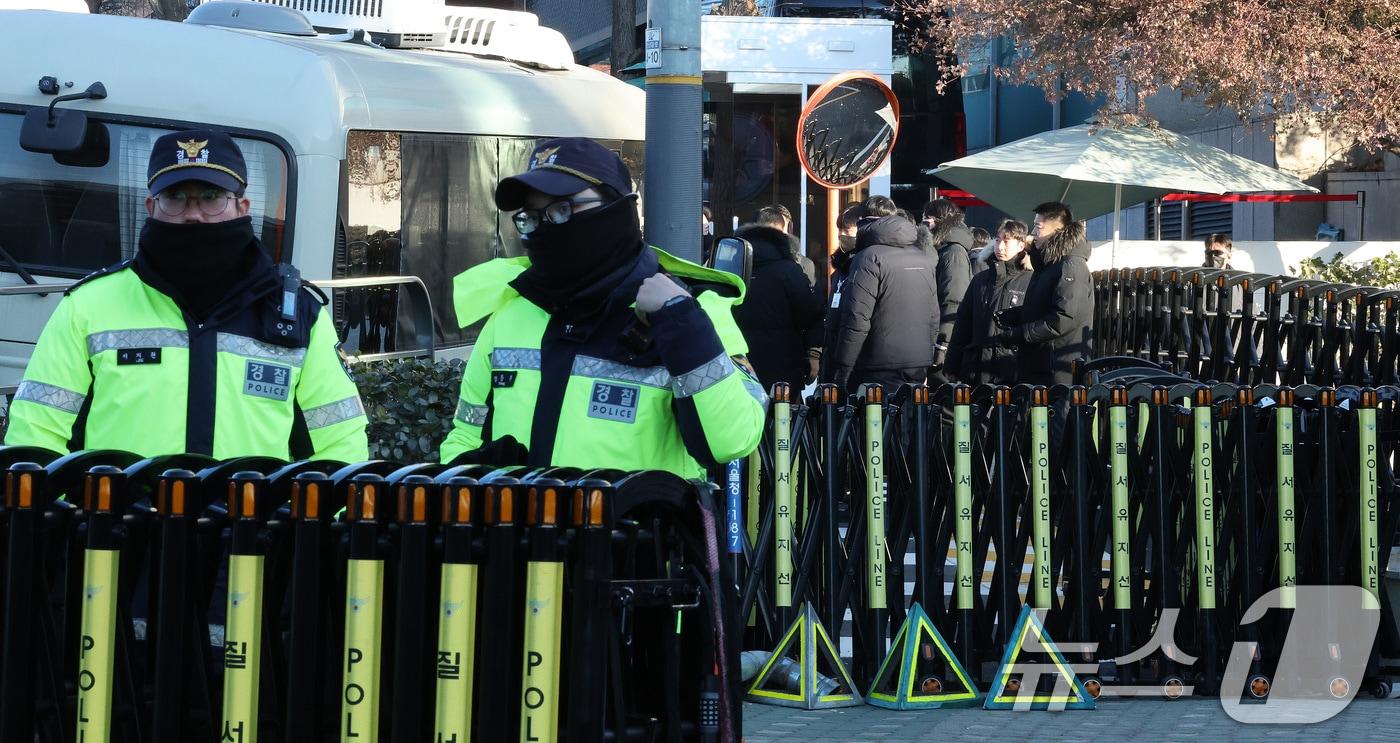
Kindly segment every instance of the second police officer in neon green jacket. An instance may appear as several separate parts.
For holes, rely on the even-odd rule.
[[[45,327],[11,406],[6,444],[37,446],[60,452],[82,448],[116,448],[145,456],[189,452],[221,458],[249,455],[358,461],[368,459],[365,416],[356,387],[339,360],[335,330],[317,295],[304,287],[291,267],[274,265],[254,235],[246,196],[247,170],[241,151],[227,134],[213,130],[165,134],[154,142],[148,170],[147,220],[134,258],[88,277],[69,289]]]
[[[663,469],[685,477],[703,477],[708,466],[745,456],[756,448],[764,427],[766,399],[756,381],[734,362],[747,350],[731,314],[733,305],[742,300],[743,285],[737,278],[676,259],[643,243],[629,170],[616,154],[587,138],[563,138],[541,142],[532,153],[527,172],[500,181],[495,194],[496,206],[512,214],[528,254],[524,258],[495,260],[464,272],[455,282],[456,312],[463,327],[489,316],[467,363],[453,429],[441,448],[441,460],[626,469]]]

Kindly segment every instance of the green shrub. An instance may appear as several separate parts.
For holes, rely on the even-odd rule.
[[[1365,262],[1348,262],[1339,251],[1327,262],[1317,258],[1306,258],[1289,272],[1303,278],[1314,278],[1329,282],[1368,286],[1390,289],[1400,288],[1400,256],[1393,252],[1381,257]]]
[[[402,360],[354,364],[350,367],[369,418],[368,432],[370,457],[408,463],[437,461],[439,446],[450,431],[457,403],[464,363],[460,360],[434,362],[420,359]]]

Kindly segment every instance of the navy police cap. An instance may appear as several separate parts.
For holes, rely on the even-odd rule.
[[[247,187],[247,170],[243,154],[232,138],[223,132],[207,130],[189,130],[162,135],[153,145],[148,166],[148,186],[151,194],[156,194],[176,184],[187,181],[202,181],[234,193],[242,193]]]
[[[620,157],[611,150],[588,138],[557,138],[544,141],[537,145],[531,154],[528,171],[503,179],[497,186],[495,197],[497,207],[504,211],[512,211],[524,207],[526,194],[532,189],[553,196],[568,196],[592,187],[606,185],[623,195],[632,193],[632,181],[630,171]]]

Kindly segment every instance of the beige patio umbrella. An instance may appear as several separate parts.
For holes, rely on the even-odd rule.
[[[1115,128],[1086,124],[1035,135],[946,163],[931,173],[1017,218],[1028,219],[1034,206],[1047,201],[1061,201],[1069,205],[1076,218],[1086,219],[1113,212],[1114,253],[1119,241],[1121,209],[1171,193],[1190,192],[1214,194],[1307,191],[1318,191],[1295,177],[1265,165],[1192,140],[1169,131],[1139,126]]]

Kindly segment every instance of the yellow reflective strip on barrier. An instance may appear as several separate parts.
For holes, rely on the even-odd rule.
[[[520,726],[520,742],[525,743],[535,741],[550,743],[558,739],[559,679],[563,592],[563,564],[558,562],[532,562],[527,563],[526,602]]]
[[[1281,587],[1280,608],[1296,609],[1297,557],[1294,457],[1294,409],[1290,407],[1280,407],[1275,411],[1276,421],[1276,478],[1279,538],[1279,583]]]
[[[1003,693],[997,695],[993,701],[997,703],[1016,702],[1045,703],[1072,703],[1082,701],[1077,695],[1060,696],[1035,694],[1028,700],[1019,696],[1005,697],[1006,684],[1015,669],[1017,656],[1024,647],[1024,641],[1034,625],[1039,648],[1049,651],[1049,644],[1045,639],[1043,626],[1034,611],[1022,625],[1021,631],[1016,638],[1011,662],[1007,663],[1002,674],[1000,687]],[[1065,665],[1060,652],[1047,652],[1065,684],[1073,686],[1073,681],[1076,677],[1070,668]]]
[[[793,560],[791,550],[793,526],[793,498],[791,476],[790,403],[780,402],[774,404],[774,456],[773,467],[775,483],[775,604],[781,608],[792,607]]]
[[[264,557],[255,555],[230,555],[229,562],[227,610],[223,653],[224,681],[222,709],[223,713],[222,735],[225,739],[256,743],[257,731],[260,666],[263,568]]]
[[[1031,444],[1032,456],[1030,477],[1034,518],[1033,523],[1034,566],[1033,571],[1034,608],[1049,609],[1053,600],[1053,589],[1051,551],[1051,531],[1049,475],[1048,418],[1048,407],[1034,406],[1030,408],[1031,420]]]
[[[1378,539],[1377,412],[1374,408],[1365,407],[1358,410],[1359,424],[1359,448],[1360,522],[1360,569],[1361,586],[1379,600],[1379,543]]]
[[[1115,608],[1121,610],[1131,610],[1130,519],[1130,499],[1128,475],[1128,438],[1127,407],[1115,405],[1110,408],[1110,472],[1112,480],[1112,525],[1113,551],[1111,561]]]
[[[886,591],[885,526],[884,522],[885,504],[885,483],[883,450],[882,405],[865,405],[866,460],[866,515],[867,597],[868,607],[872,609],[887,609]]]
[[[381,659],[382,605],[384,562],[377,560],[349,559],[347,567],[347,585],[341,727],[341,743],[376,743],[378,735],[379,684]]]
[[[1197,406],[1193,409],[1194,423],[1194,461],[1196,477],[1196,550],[1198,607],[1207,610],[1216,608],[1215,554],[1213,468],[1211,419],[1212,409],[1208,406]]]
[[[475,565],[444,563],[442,567],[436,668],[435,741],[466,743],[471,740],[477,593],[479,568]]]
[[[76,741],[105,743],[110,738],[116,630],[117,595],[120,559],[119,551],[86,549],[84,559],[84,574],[78,683]]]
[[[972,609],[974,605],[973,599],[974,583],[973,574],[972,533],[971,438],[970,405],[954,405],[954,483],[957,553],[956,575],[957,579],[957,609]]]

